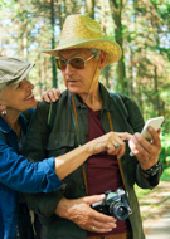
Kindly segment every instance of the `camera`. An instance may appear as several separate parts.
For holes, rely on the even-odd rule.
[[[130,214],[132,214],[131,208],[130,207],[128,203],[128,200],[126,192],[122,189],[117,189],[117,191],[106,191],[105,194],[105,198],[100,202],[92,204],[91,207],[99,212],[104,214],[113,216],[117,219],[122,220],[126,220]]]

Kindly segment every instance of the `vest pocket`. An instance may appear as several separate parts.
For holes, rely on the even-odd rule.
[[[52,132],[49,137],[48,146],[47,144],[47,149],[49,153],[49,156],[55,156],[62,155],[62,154],[67,152],[73,149],[75,144],[74,139],[74,132],[70,131],[60,131],[58,132]]]

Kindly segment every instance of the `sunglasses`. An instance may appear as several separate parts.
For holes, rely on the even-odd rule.
[[[80,57],[76,57],[68,59],[60,58],[56,58],[56,62],[58,69],[62,70],[66,69],[68,63],[69,64],[74,68],[77,69],[84,69],[85,65],[85,63],[95,57],[94,56],[93,54],[92,56],[88,58],[85,61],[84,59]]]

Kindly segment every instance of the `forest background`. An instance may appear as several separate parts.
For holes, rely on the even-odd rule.
[[[38,98],[43,91],[53,86],[62,89],[64,88],[61,73],[56,69],[55,60],[47,55],[42,53],[42,49],[53,48],[57,45],[57,39],[62,28],[65,17],[70,14],[87,14],[101,23],[102,29],[106,34],[111,35],[120,45],[123,51],[123,55],[120,61],[116,64],[107,66],[102,73],[101,80],[108,89],[112,91],[116,91],[127,95],[136,101],[140,107],[145,119],[156,116],[163,115],[166,119],[162,129],[162,136],[163,146],[161,156],[165,166],[170,156],[170,0],[85,0],[10,0],[0,0],[0,55],[23,58],[35,63],[35,66],[30,75],[30,79],[35,85],[35,93]]]

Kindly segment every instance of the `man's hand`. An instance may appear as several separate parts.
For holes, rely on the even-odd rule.
[[[54,102],[58,100],[60,96],[60,93],[59,89],[53,88],[47,91],[43,92],[42,96],[42,100],[46,102]]]
[[[151,136],[152,140],[153,141],[149,142],[143,137],[142,137],[140,133],[136,133],[131,139],[130,142],[130,146],[132,154],[137,157],[142,169],[145,170],[149,169],[154,165],[156,164],[159,158],[160,153],[161,149],[160,132],[155,130],[152,127],[148,127],[150,128],[148,129]]]
[[[109,216],[99,213],[90,207],[90,205],[97,202],[102,200],[104,196],[105,195],[96,195],[92,196],[88,196],[78,199],[71,200],[65,199],[61,199],[55,212],[57,215],[66,219],[71,220],[80,227],[85,230],[101,233],[105,233],[110,231],[114,228],[116,228],[116,219],[115,219],[111,216]]]

